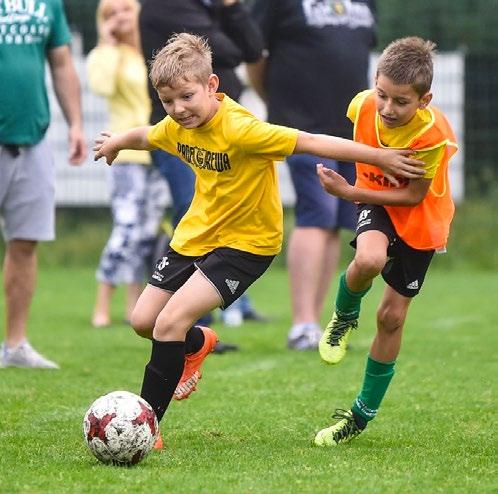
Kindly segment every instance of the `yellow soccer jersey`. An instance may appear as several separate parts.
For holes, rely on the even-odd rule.
[[[219,247],[229,247],[261,255],[274,255],[280,251],[283,237],[283,217],[275,161],[280,161],[293,152],[297,141],[297,130],[262,122],[241,106],[224,94],[218,94],[221,104],[215,116],[203,126],[193,129],[185,129],[168,116],[149,130],[148,138],[152,146],[166,151],[179,157],[190,166],[196,175],[195,193],[190,207],[175,230],[171,244],[172,248],[183,255],[194,256],[202,255]]]
[[[392,128],[388,128],[383,125],[378,114],[376,123],[381,142],[386,146],[396,148],[405,148],[417,135],[421,134],[432,121],[432,117],[429,109],[418,110],[413,118],[407,124],[400,127]],[[433,149],[417,151],[416,158],[424,162],[426,173],[423,178],[432,179],[435,175],[438,167],[444,155],[445,143]],[[356,118],[357,112],[364,98],[375,91],[371,89],[358,93],[352,100],[347,111],[347,117],[354,123]]]

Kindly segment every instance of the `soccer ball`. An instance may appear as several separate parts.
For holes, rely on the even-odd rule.
[[[129,466],[137,464],[152,450],[159,433],[159,428],[156,416],[150,405],[139,396],[127,391],[115,391],[100,397],[94,401],[86,413],[83,422],[83,428],[84,438],[89,448],[98,460],[104,463]]]

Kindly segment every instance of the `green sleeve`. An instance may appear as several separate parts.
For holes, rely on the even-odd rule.
[[[69,44],[71,41],[71,35],[62,3],[62,0],[53,0],[53,23],[49,40],[48,38],[47,48],[50,49]]]

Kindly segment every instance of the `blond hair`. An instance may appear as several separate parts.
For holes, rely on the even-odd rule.
[[[150,68],[150,78],[153,86],[157,89],[163,86],[175,87],[184,82],[190,80],[195,80],[203,84],[207,83],[212,71],[212,53],[210,48],[206,39],[189,33],[180,33],[172,36],[164,47],[154,55]]]
[[[113,5],[116,0],[100,0],[96,12],[96,22],[97,30],[99,34],[99,44],[101,41],[100,36],[101,28],[104,23],[108,17],[113,7]],[[125,0],[132,9],[135,15],[135,28],[130,44],[136,48],[137,50],[141,51],[140,42],[140,38],[138,20],[139,13],[141,6],[138,0]]]
[[[431,41],[423,39],[419,37],[405,37],[391,42],[384,50],[379,59],[377,66],[377,76],[380,74],[384,75],[391,79],[395,84],[410,84],[420,97],[427,93],[431,87],[433,76],[433,56],[435,52],[436,44]]]

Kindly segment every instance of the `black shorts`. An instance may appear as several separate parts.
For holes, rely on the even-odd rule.
[[[169,292],[176,292],[190,277],[198,269],[212,284],[218,292],[222,300],[221,308],[227,307],[243,294],[251,284],[259,278],[269,267],[275,256],[266,256],[254,254],[244,251],[226,247],[218,248],[201,256],[185,256],[168,247],[167,253],[156,263],[155,269],[148,283]]]
[[[379,231],[385,234],[389,240],[388,252],[388,260],[381,273],[384,281],[397,292],[406,297],[413,297],[418,294],[422,286],[435,250],[420,250],[412,248],[399,237],[386,210],[382,206],[359,204],[357,211],[358,219],[355,238],[350,244],[356,248],[356,238],[363,232],[373,230]]]

